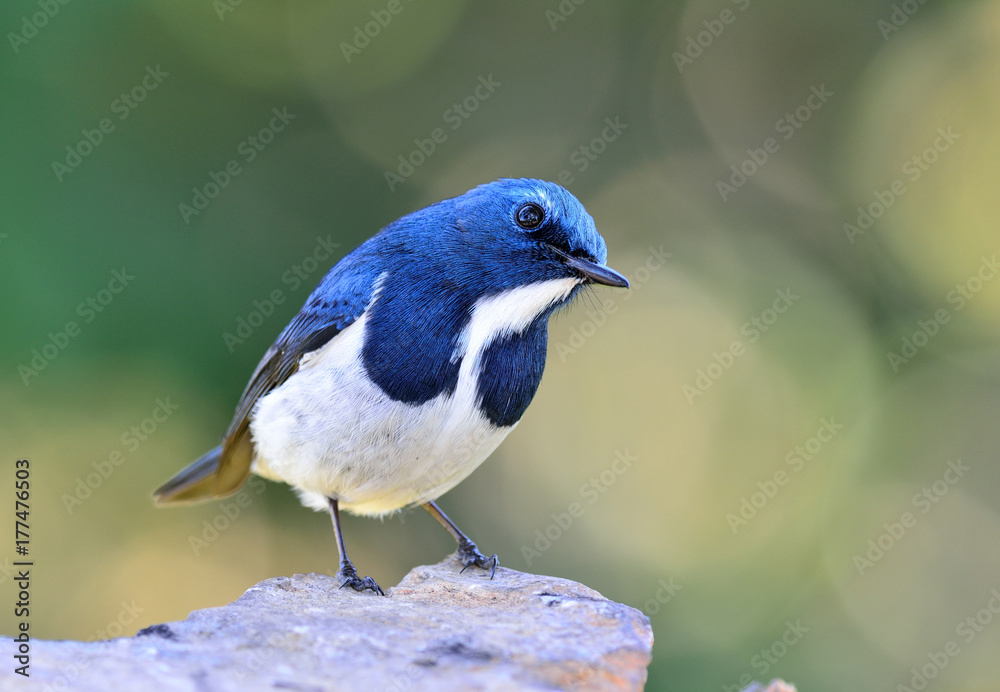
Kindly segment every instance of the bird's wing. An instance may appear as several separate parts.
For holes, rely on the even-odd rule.
[[[253,410],[259,400],[288,379],[298,369],[302,356],[321,347],[359,318],[369,304],[375,292],[379,276],[379,259],[376,253],[365,252],[363,246],[346,257],[327,274],[307,300],[305,305],[282,332],[265,354],[255,370],[237,405],[235,415],[220,445],[184,469],[154,493],[158,503],[167,503],[207,499],[228,495],[238,490],[249,476],[254,454],[249,428]]]
[[[298,369],[302,356],[322,347],[361,316],[374,294],[378,273],[372,263],[354,262],[348,257],[328,274],[310,296],[302,310],[297,314],[264,355],[250,379],[237,405],[233,420],[225,434],[213,489],[215,495],[226,495],[238,489],[249,476],[253,453],[249,432],[250,420],[254,407],[261,398],[283,383]]]

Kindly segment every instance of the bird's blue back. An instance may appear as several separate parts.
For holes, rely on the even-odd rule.
[[[297,330],[312,341],[306,350],[315,350],[336,333],[355,321],[379,292],[368,314],[362,361],[368,376],[392,399],[417,406],[456,388],[462,358],[455,355],[462,332],[468,326],[476,300],[519,287],[565,276],[562,266],[535,255],[540,236],[528,234],[514,223],[512,212],[521,201],[544,202],[551,218],[541,240],[604,263],[607,249],[589,214],[573,196],[557,185],[537,180],[502,180],[476,188],[461,196],[434,204],[395,221],[347,255],[324,277],[279,341],[287,340]],[[498,336],[482,354],[478,390],[480,410],[497,426],[517,423],[538,387],[545,364],[548,316],[570,297],[538,316],[524,331]]]
[[[604,265],[607,249],[590,216],[571,193],[552,183],[526,179],[495,181],[398,219],[354,250],[330,270],[262,358],[243,393],[220,446],[199,458],[156,491],[158,502],[182,501],[235,493],[252,471],[296,486],[309,506],[324,508],[334,496],[363,513],[381,513],[441,495],[481,463],[523,413],[537,390],[545,364],[548,317],[588,282],[627,288],[627,279]],[[394,447],[395,436],[408,441]]]

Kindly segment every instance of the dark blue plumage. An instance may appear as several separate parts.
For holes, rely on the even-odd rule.
[[[468,323],[475,300],[521,286],[566,276],[565,263],[541,250],[546,244],[603,265],[607,249],[592,220],[579,203],[560,186],[536,180],[503,180],[475,189],[458,198],[442,201],[395,221],[343,259],[307,300],[306,310],[339,316],[341,311],[329,308],[345,305],[355,320],[371,295],[375,281],[382,277],[380,300],[372,307],[371,323],[364,342],[363,363],[369,376],[393,399],[411,404],[421,404],[445,392],[455,391],[460,361],[451,357],[461,333]],[[517,391],[519,404],[502,417],[508,426],[519,419],[537,387],[545,359],[545,325],[542,319],[530,328],[541,333],[526,337],[532,347],[518,349],[517,368],[491,374],[490,401],[500,395],[497,388],[504,384]],[[549,201],[546,222],[530,233],[519,227],[512,215],[520,204],[533,201]],[[483,410],[499,410],[490,403]],[[560,302],[570,301],[576,290]],[[491,367],[505,367],[493,360]]]
[[[316,287],[299,315],[278,339],[279,344],[303,341],[312,335],[302,352],[315,351],[361,315],[374,292],[376,282],[380,282],[380,298],[373,307],[363,352],[363,364],[370,378],[393,399],[410,404],[421,404],[445,392],[454,392],[461,361],[452,357],[459,336],[468,324],[475,300],[521,286],[566,276],[566,266],[560,258],[544,251],[547,245],[603,265],[607,249],[590,216],[568,192],[554,184],[533,180],[503,180],[476,188],[459,198],[445,200],[396,220],[345,257]],[[491,374],[491,402],[505,378],[510,389],[517,391],[519,404],[502,417],[508,426],[519,419],[536,389],[545,358],[545,328],[543,319],[530,328],[542,332],[526,337],[532,348],[521,348],[516,362],[521,367]],[[529,232],[518,226],[513,216],[520,203],[544,202],[548,213],[542,226]],[[487,402],[483,408],[495,415],[498,408]],[[559,303],[571,301],[575,290]],[[539,362],[527,363],[528,354]]]
[[[458,541],[464,563],[496,567],[440,511],[433,501],[477,468],[521,418],[539,386],[545,365],[548,318],[588,283],[627,287],[626,278],[604,265],[607,248],[592,219],[572,194],[553,183],[526,179],[496,181],[400,218],[355,249],[329,271],[262,359],[244,391],[222,445],[197,461],[156,492],[162,502],[233,493],[251,472],[293,485],[308,506],[331,509],[342,559],[343,584],[380,591],[371,579],[359,579],[346,555],[338,527],[340,506],[362,514],[381,514],[420,503],[440,520]]]
[[[494,425],[508,427],[518,422],[532,399],[542,378],[546,358],[548,314],[538,318],[524,332],[507,334],[494,340],[483,352],[480,362],[480,372],[477,384],[477,405],[482,412]]]

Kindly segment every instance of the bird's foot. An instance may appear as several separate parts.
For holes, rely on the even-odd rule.
[[[371,577],[367,576],[360,578],[357,573],[353,565],[342,566],[336,577],[341,581],[340,588],[349,587],[359,592],[370,590],[379,595],[386,595],[381,588]]]
[[[499,564],[498,556],[494,554],[488,557],[483,555],[479,550],[475,544],[470,541],[469,542],[460,544],[456,553],[458,559],[462,562],[464,566],[461,572],[473,566],[486,570],[488,569],[492,580]]]

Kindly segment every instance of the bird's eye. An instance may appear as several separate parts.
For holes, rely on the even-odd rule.
[[[538,228],[544,220],[544,211],[538,204],[532,203],[526,203],[518,209],[515,216],[517,224],[522,228],[526,230],[533,230]]]

